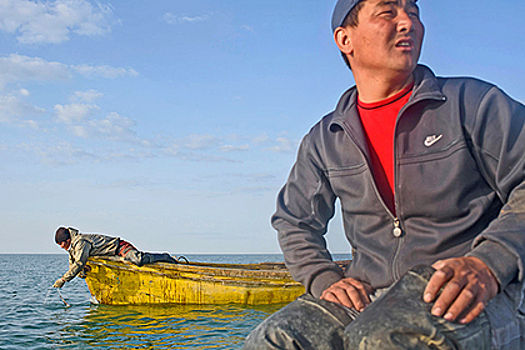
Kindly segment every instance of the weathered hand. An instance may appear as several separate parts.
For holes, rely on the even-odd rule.
[[[436,300],[431,311],[433,315],[443,317],[448,321],[453,321],[460,317],[459,321],[462,325],[468,323],[475,319],[484,309],[488,301],[490,300],[497,294],[499,286],[496,279],[485,263],[479,259],[474,257],[461,257],[438,261],[431,266],[437,270],[432,276],[424,292],[424,301],[428,303]],[[443,289],[439,295],[441,287]]]
[[[322,293],[321,298],[322,299],[340,304],[350,308],[354,308],[359,311],[361,311],[370,304],[370,300],[369,296],[372,292],[372,287],[368,284],[352,278],[346,278],[337,282],[332,285]]]
[[[56,288],[60,288],[64,285],[65,281],[63,278],[60,278],[57,280],[56,281],[52,287]]]

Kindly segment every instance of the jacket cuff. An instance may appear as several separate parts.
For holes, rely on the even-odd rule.
[[[326,270],[316,275],[310,285],[310,286],[307,290],[307,292],[311,293],[314,297],[319,298],[323,292],[325,290],[333,284],[339,281],[343,278],[342,274],[332,270]]]
[[[518,271],[518,263],[516,257],[502,245],[496,242],[488,240],[484,240],[469,253],[466,255],[478,258],[486,264],[498,281],[500,291],[504,290],[511,281],[516,278]]]

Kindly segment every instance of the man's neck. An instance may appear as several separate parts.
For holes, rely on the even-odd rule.
[[[354,73],[354,77],[355,79],[360,101],[367,103],[371,103],[384,100],[394,95],[414,82],[413,73],[407,76],[380,77],[380,75],[362,76]]]

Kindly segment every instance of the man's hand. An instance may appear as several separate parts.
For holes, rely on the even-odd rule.
[[[370,304],[370,300],[369,296],[372,292],[372,287],[368,284],[352,278],[346,278],[335,283],[323,292],[320,298],[322,299],[340,304],[350,308],[354,308],[359,311],[361,311]]]
[[[424,301],[429,303],[436,300],[434,305],[431,310],[432,314],[439,317],[443,317],[448,321],[453,321],[460,317],[459,321],[462,325],[468,323],[475,319],[484,309],[488,301],[490,300],[497,294],[499,286],[496,279],[485,263],[479,259],[474,257],[461,257],[438,261],[431,266],[437,270],[431,278],[424,292]],[[435,299],[439,293],[441,288],[443,288],[437,300]]]
[[[66,281],[62,278],[60,278],[57,280],[56,281],[52,287],[57,288],[61,288],[64,284]]]

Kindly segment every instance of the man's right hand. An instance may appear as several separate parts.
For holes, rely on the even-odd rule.
[[[61,288],[64,284],[66,282],[63,278],[59,278],[54,284],[53,287],[56,288]]]
[[[323,292],[320,298],[329,301],[333,302],[361,311],[370,304],[370,300],[369,296],[373,291],[372,287],[368,284],[352,278],[345,278],[335,283]]]

